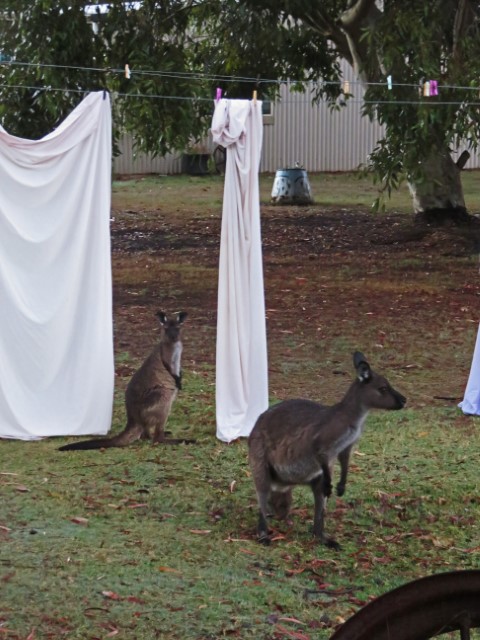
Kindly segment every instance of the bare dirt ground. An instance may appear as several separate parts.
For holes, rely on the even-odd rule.
[[[410,405],[455,404],[462,396],[469,369],[478,325],[480,225],[477,220],[467,229],[446,225],[438,228],[414,223],[413,216],[401,214],[374,215],[360,208],[284,207],[263,205],[261,211],[271,395],[279,398],[302,396],[334,401],[351,377],[351,352],[357,348],[363,351],[374,367],[388,373],[409,398]],[[112,233],[116,354],[126,352],[140,361],[151,347],[156,335],[154,311],[187,309],[189,318],[185,347],[185,369],[211,366],[214,377],[217,276],[221,221],[221,214],[191,211],[180,216],[161,207],[157,210],[113,211]],[[118,362],[117,371],[119,385],[127,381],[133,369]]]

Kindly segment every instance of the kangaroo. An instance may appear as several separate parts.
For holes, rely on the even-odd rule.
[[[59,448],[59,451],[86,450],[126,446],[140,439],[150,439],[153,430],[153,443],[176,444],[194,442],[186,439],[166,439],[164,429],[178,391],[182,386],[181,355],[182,351],[181,328],[187,316],[187,312],[180,312],[173,318],[168,318],[162,310],[157,314],[162,330],[162,336],[159,343],[132,377],[127,386],[125,393],[125,401],[127,420],[126,428],[115,437],[88,440],[65,445]]]
[[[331,495],[332,487],[331,472],[334,462],[338,458],[341,470],[340,479],[337,485],[337,495],[342,496],[345,491],[350,456],[352,448],[362,435],[366,418],[371,409],[398,410],[404,407],[407,399],[393,388],[385,378],[372,370],[364,355],[358,351],[352,356],[357,376],[340,402],[331,406],[325,406],[313,401],[302,399],[285,400],[268,409],[258,417],[248,440],[249,460],[259,505],[258,536],[259,542],[270,544],[267,519],[269,502],[277,518],[285,518],[288,514],[292,499],[292,490],[295,485],[310,485],[314,496],[314,518],[313,533],[320,543],[336,549],[340,548],[337,541],[324,535],[324,517],[326,499]]]

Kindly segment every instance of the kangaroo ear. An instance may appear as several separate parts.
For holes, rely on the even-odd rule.
[[[165,325],[167,321],[167,317],[166,313],[162,311],[158,311],[156,314],[157,317],[162,325]]]
[[[182,311],[177,314],[177,320],[178,324],[183,324],[188,315],[188,313],[184,311]]]
[[[370,366],[367,361],[365,357],[361,352],[358,351],[354,353],[353,358],[354,366],[356,370],[358,379],[362,382],[365,382],[371,379],[371,375],[372,377]]]

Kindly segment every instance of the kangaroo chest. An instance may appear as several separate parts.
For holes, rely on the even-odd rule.
[[[281,460],[277,459],[274,465],[274,476],[272,487],[279,491],[290,485],[301,484],[308,484],[323,473],[322,468],[322,463],[329,463],[336,459],[343,450],[352,445],[359,439],[362,433],[366,416],[362,417],[341,431],[339,435],[326,443],[324,438],[316,446],[312,446],[305,450],[296,450],[292,448],[287,456]]]
[[[350,425],[333,441],[331,449],[328,452],[328,458],[331,460],[336,458],[342,450],[356,443],[362,434],[366,416],[364,416]]]
[[[173,346],[172,352],[171,363],[171,370],[173,375],[179,376],[181,369],[181,365],[182,343],[177,341]]]

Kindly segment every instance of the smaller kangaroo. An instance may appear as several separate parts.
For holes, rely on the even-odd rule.
[[[320,543],[338,549],[338,542],[324,535],[324,516],[326,499],[332,492],[331,470],[336,459],[340,461],[341,473],[337,488],[337,495],[344,495],[351,450],[362,434],[367,416],[371,409],[398,410],[404,407],[407,399],[393,388],[385,378],[372,370],[364,355],[358,351],[352,356],[357,376],[340,402],[329,407],[309,400],[299,399],[286,400],[268,409],[259,416],[249,437],[249,461],[256,489],[259,507],[258,540],[266,545],[270,543],[267,520],[269,502],[277,518],[285,518],[288,514],[292,499],[292,488],[296,485],[310,485],[314,496],[314,520],[313,533]]]
[[[178,391],[182,387],[181,356],[183,346],[181,339],[181,327],[187,316],[187,312],[180,312],[173,318],[169,319],[163,311],[159,311],[157,315],[162,329],[162,336],[159,343],[137,371],[133,375],[126,388],[125,399],[127,422],[125,429],[115,437],[88,440],[65,445],[59,448],[59,451],[86,450],[126,446],[140,439],[150,439],[153,431],[153,443],[175,444],[194,442],[186,439],[166,439],[165,434],[165,426]]]

